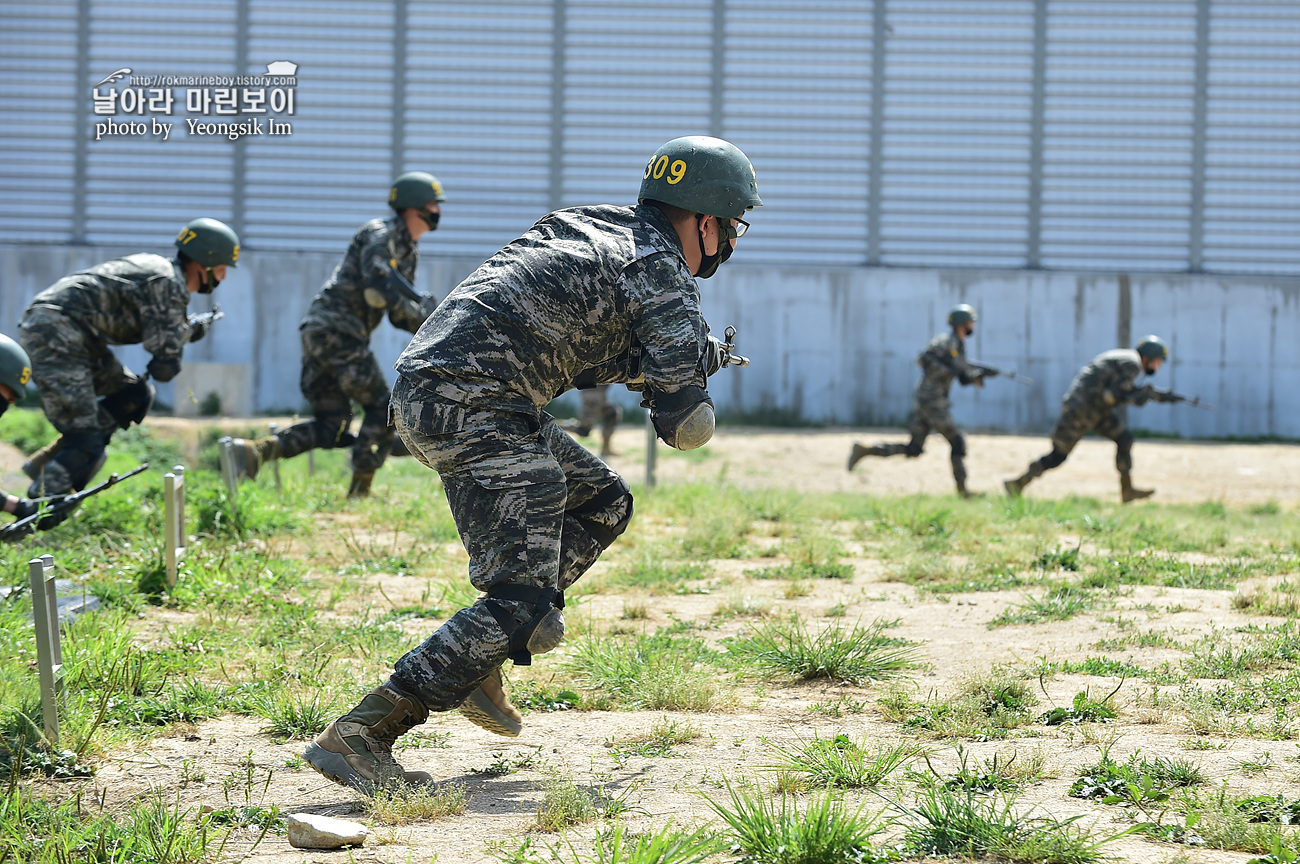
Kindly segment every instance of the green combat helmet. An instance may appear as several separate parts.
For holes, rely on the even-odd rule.
[[[1147,335],[1142,338],[1136,346],[1136,350],[1139,355],[1143,357],[1154,359],[1158,358],[1164,360],[1168,359],[1169,351],[1165,342],[1156,335]]]
[[[237,265],[240,250],[239,239],[234,230],[221,221],[205,217],[192,220],[182,228],[175,241],[175,245],[190,259],[207,268],[225,265],[233,267]]]
[[[958,327],[970,323],[978,322],[978,315],[975,309],[969,305],[964,303],[953,307],[950,311],[947,320],[948,324],[953,327]]]
[[[401,174],[394,180],[389,193],[388,202],[393,209],[398,211],[410,208],[424,208],[429,201],[445,202],[446,198],[442,185],[436,177],[426,172],[412,171]]]
[[[723,218],[738,219],[748,210],[763,205],[757,190],[755,173],[751,162],[740,149],[725,140],[706,136],[687,136],[670,140],[657,149],[646,166],[638,195],[638,200],[654,200],[705,215]]]
[[[16,398],[20,400],[25,396],[27,386],[31,376],[30,359],[22,347],[8,336],[0,334],[0,384],[4,384],[14,391]]]

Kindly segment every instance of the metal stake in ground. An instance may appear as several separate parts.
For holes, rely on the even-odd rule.
[[[238,477],[232,451],[232,439],[229,435],[218,440],[218,447],[220,467],[220,472],[224,481],[232,513],[237,519],[238,497]]]
[[[280,470],[280,460],[275,458],[272,463],[274,481],[277,494],[282,494],[282,482]],[[278,427],[278,423],[270,423],[268,426],[270,436],[275,437]]]
[[[29,573],[32,596],[44,733],[51,746],[57,748],[59,743],[59,707],[63,697],[64,679],[53,558],[50,554],[29,560]]]
[[[184,466],[176,465],[171,472],[164,475],[163,482],[164,490],[165,556],[167,587],[173,589],[177,580],[179,561],[185,556],[187,545],[187,537],[185,515],[185,487]]]
[[[646,415],[646,436],[645,483],[647,489],[654,488],[656,480],[657,444],[657,435],[651,415],[647,410]]]

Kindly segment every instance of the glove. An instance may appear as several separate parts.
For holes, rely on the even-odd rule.
[[[722,368],[725,354],[721,341],[710,335],[706,337],[706,343],[702,361],[706,377],[712,376]]]
[[[147,364],[146,371],[153,379],[162,382],[166,382],[171,380],[179,373],[181,366],[179,358],[164,358],[155,356]]]
[[[1102,394],[1103,402],[1108,406],[1112,407],[1117,404],[1117,400],[1113,391],[1109,390],[1105,390]]]
[[[16,520],[24,519],[36,514],[39,505],[27,498],[17,497],[17,503],[12,514]]]
[[[190,323],[189,342],[192,343],[199,341],[205,337],[208,330],[208,325],[200,321],[195,321]]]

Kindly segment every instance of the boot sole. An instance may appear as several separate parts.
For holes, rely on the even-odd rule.
[[[501,712],[480,688],[468,697],[458,710],[470,722],[495,734],[507,737],[516,737],[520,735],[523,725],[521,721],[516,721]]]
[[[310,767],[325,778],[342,786],[364,793],[373,788],[374,784],[356,771],[341,755],[325,749],[313,741],[304,751],[303,759]]]

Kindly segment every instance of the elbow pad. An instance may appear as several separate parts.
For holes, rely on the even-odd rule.
[[[668,445],[679,450],[693,450],[705,445],[712,437],[715,426],[714,404],[705,389],[692,385],[670,394],[653,394],[649,399],[652,419],[659,437]]]

